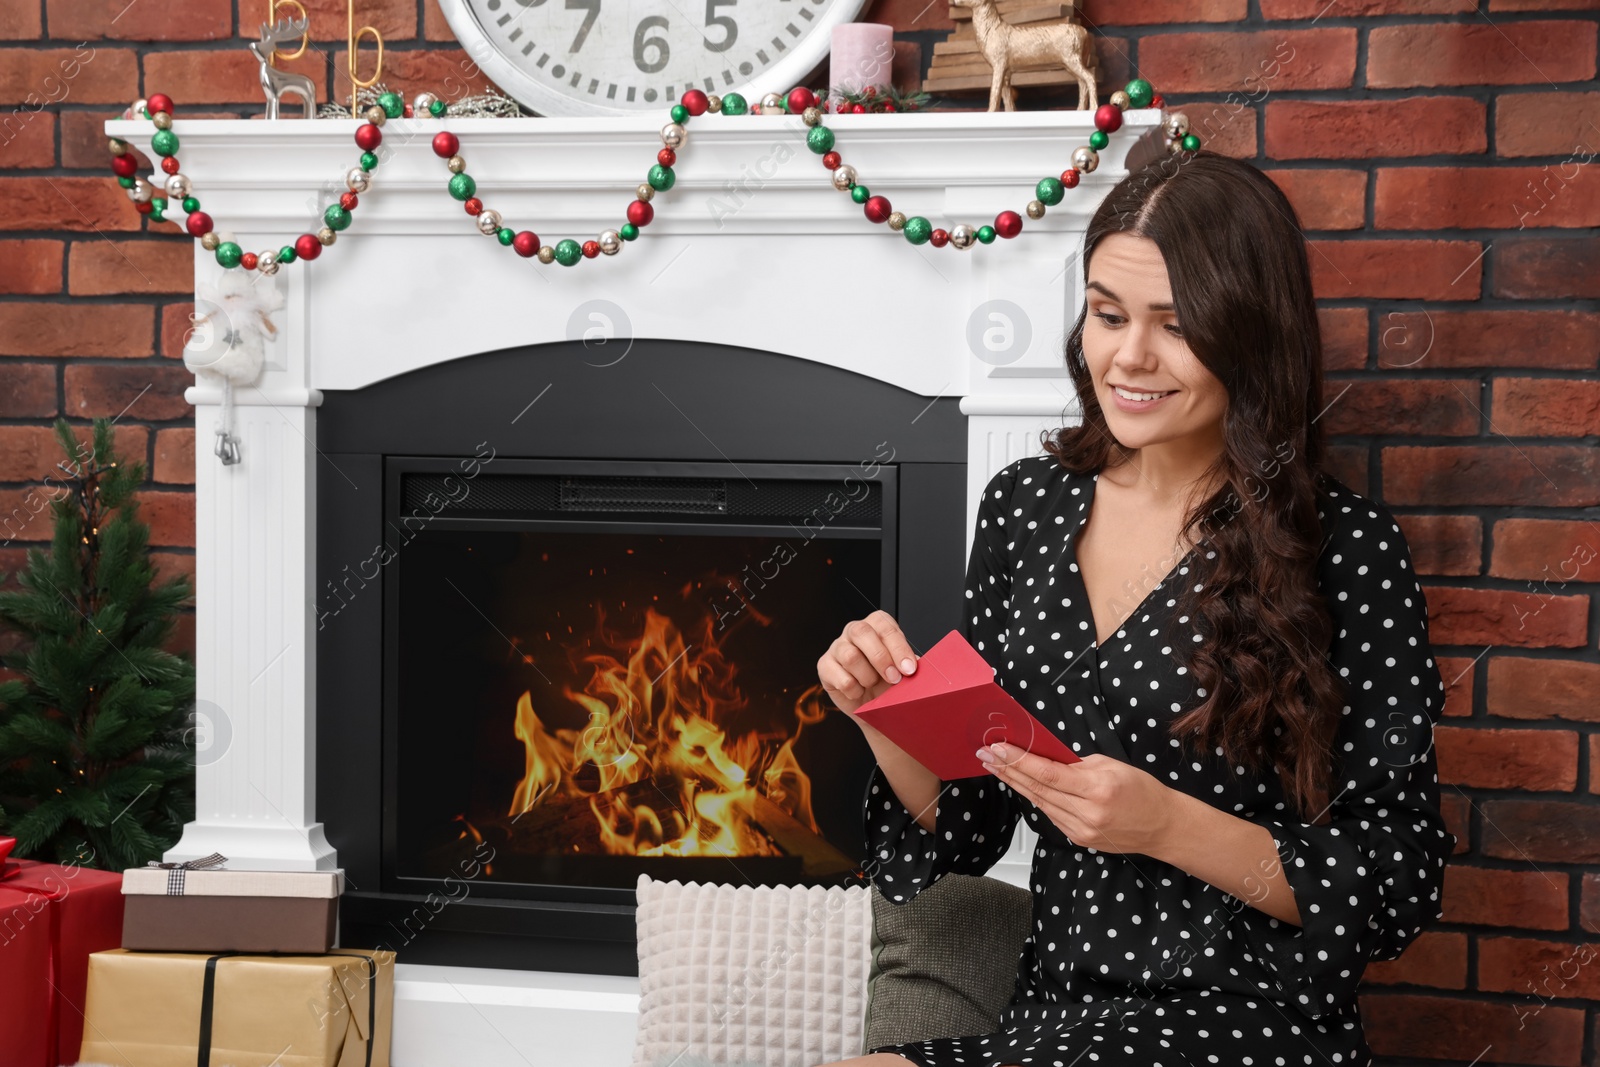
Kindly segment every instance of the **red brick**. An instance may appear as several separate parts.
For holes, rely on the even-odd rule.
[[[1499,95],[1495,105],[1495,146],[1498,157],[1543,156],[1582,156],[1581,148],[1593,151],[1594,128],[1600,127],[1600,93],[1560,92],[1523,92]]]
[[[900,31],[939,29],[953,29],[955,23],[949,18],[950,4],[943,2],[929,4],[924,0],[871,0],[861,15],[860,20],[890,25]],[[429,9],[435,7],[433,0],[429,0]]]
[[[424,36],[429,41],[455,41],[457,37],[443,13],[438,0],[424,0]],[[883,17],[875,15],[869,20],[882,24],[892,24],[901,29],[954,29],[953,24],[947,17],[948,6],[942,3],[928,4],[921,22],[906,27]],[[909,0],[880,0],[879,7],[892,6]]]
[[[60,482],[63,476],[56,466],[69,458],[54,434],[53,426],[0,426],[0,482]],[[125,459],[140,459],[146,451],[149,431],[144,427],[119,424],[114,431],[114,445],[119,456]],[[91,427],[78,426],[74,428],[74,437],[84,445],[82,454],[86,456],[93,450],[86,444],[91,440]]]
[[[174,617],[172,634],[163,647],[168,652],[193,659],[195,652],[195,639],[196,621],[193,613],[181,613]]]
[[[1456,1060],[1465,1063],[1479,1060],[1492,1049],[1493,1063],[1514,1063],[1544,1067],[1579,1067],[1584,1052],[1584,1012],[1574,1008],[1550,1006],[1537,1013],[1522,1005],[1466,999],[1365,992],[1358,1001],[1368,1042],[1379,1057]]]
[[[1370,495],[1369,450],[1364,446],[1341,445],[1336,443],[1327,446],[1324,467],[1348,487],[1363,495]]]
[[[1593,11],[1600,8],[1600,4],[1595,0],[1490,0],[1489,10],[1496,12],[1519,11],[1569,10]]]
[[[1165,93],[1198,92],[1237,92],[1259,98],[1260,94],[1285,90],[1346,88],[1352,85],[1356,60],[1357,30],[1345,27],[1232,33],[1218,31],[1153,35],[1140,39],[1139,63],[1146,76]]]
[[[0,0],[0,40],[33,40],[42,37],[41,7],[38,0]]]
[[[1081,9],[1083,24],[1091,27],[1143,25],[1174,23],[1215,22],[1238,22],[1247,18],[1247,0],[1201,0],[1191,3],[1180,0],[1153,0],[1138,4],[1121,3],[1116,0],[1084,0]],[[920,0],[907,0],[907,7],[918,4]]]
[[[183,397],[184,389],[193,383],[192,375],[180,365],[141,363],[129,365],[75,364],[65,368],[64,379],[67,412],[73,417],[120,416],[141,420],[158,421],[192,417],[192,410]]]
[[[1468,168],[1430,167],[1381,168],[1377,171],[1374,201],[1374,222],[1378,229],[1458,229],[1554,227],[1587,227],[1600,225],[1600,169],[1572,162],[1537,167],[1486,167]]]
[[[1481,505],[1584,507],[1600,504],[1600,453],[1588,446],[1509,446],[1491,445],[1397,446],[1382,449],[1385,499],[1389,504],[1450,506]]]
[[[1236,158],[1253,159],[1258,152],[1258,111],[1241,100],[1229,100],[1217,102],[1195,101],[1184,106],[1181,112],[1189,118],[1192,132],[1199,137],[1207,149]]]
[[[12,170],[49,168],[55,165],[55,136],[56,116],[53,112],[19,109],[0,115],[0,168]]]
[[[1364,100],[1336,101],[1277,100],[1266,106],[1266,155],[1273,159],[1352,159],[1484,153],[1487,149],[1485,103],[1457,96],[1426,96],[1399,100],[1368,101]]]
[[[1582,437],[1600,434],[1600,380],[1532,378],[1496,379],[1493,388],[1493,425],[1496,432],[1510,436],[1560,437]]]
[[[1600,313],[1559,310],[1482,310],[1454,311],[1428,310],[1416,312],[1391,311],[1379,318],[1378,339],[1380,368],[1535,367],[1554,369],[1594,369],[1600,361]]]
[[[1453,789],[1447,789],[1442,792],[1440,800],[1440,808],[1448,830],[1457,839],[1452,854],[1457,855],[1472,851],[1471,830],[1471,802],[1460,792]]]
[[[1426,590],[1432,642],[1439,645],[1483,645],[1581,648],[1587,644],[1587,618],[1591,599],[1587,596],[1543,597],[1513,590],[1493,590],[1452,587],[1430,587]]]
[[[16,543],[47,542],[52,538],[52,523],[50,503],[60,495],[61,490],[53,484],[46,486],[30,486],[19,489],[0,490],[0,545]]]
[[[0,177],[0,200],[6,204],[6,211],[0,214],[0,229],[23,230],[126,231],[139,229],[141,219],[123,189],[118,186],[107,170],[107,176],[94,178],[54,176]]]
[[[1473,516],[1404,514],[1397,517],[1412,553],[1415,572],[1419,574],[1472,576],[1480,573],[1482,553],[1482,521]]]
[[[162,356],[171,359],[181,359],[190,332],[193,328],[194,303],[190,301],[164,305],[161,310],[159,351]]]
[[[1591,734],[1589,738],[1589,793],[1600,793],[1600,734]]]
[[[61,291],[61,271],[63,256],[63,243],[51,240],[0,240],[0,293],[17,294],[53,294]]]
[[[1437,661],[1446,690],[1443,715],[1450,717],[1467,717],[1473,715],[1475,675],[1475,661],[1465,657],[1447,657],[1439,656]]]
[[[170,551],[151,551],[150,556],[151,563],[155,567],[157,581],[162,582],[181,577],[187,580],[192,590],[196,581],[196,556],[192,553],[185,553]]]
[[[1494,526],[1494,549],[1488,574],[1496,577],[1533,579],[1554,589],[1570,582],[1600,583],[1600,534],[1591,521],[1510,518],[1501,520]]]
[[[194,291],[195,242],[186,236],[180,240],[141,240],[127,241],[81,240],[73,242],[68,261],[68,284],[73,295],[185,293]]]
[[[1473,241],[1389,240],[1311,240],[1309,256],[1314,288],[1318,299],[1340,299],[1358,297],[1389,299],[1477,300],[1480,294],[1483,268],[1481,244]]]
[[[151,532],[150,545],[165,547],[193,547],[195,543],[195,499],[191,492],[144,491],[138,494],[139,506],[138,513],[140,518],[149,524]]]
[[[135,54],[132,50],[86,44],[68,48],[41,48],[29,47],[0,49],[0,105],[26,104],[32,107],[67,102],[72,104],[129,103],[135,94],[138,78]]]
[[[0,390],[0,418],[53,417],[58,413],[58,404],[55,365],[40,363],[19,363],[8,361],[3,370],[5,388]]]
[[[133,305],[83,304],[72,306],[59,303],[0,303],[0,355],[104,357],[140,357],[150,355],[153,343],[153,313],[149,307]]]
[[[1600,932],[1600,873],[1590,873],[1583,876],[1580,912],[1580,924],[1583,929],[1593,932]],[[1600,735],[1592,735],[1591,740],[1591,751],[1593,751],[1595,740],[1600,739]]]
[[[1514,993],[1537,998],[1541,1003],[1556,999],[1593,999],[1600,994],[1600,945],[1563,943],[1518,937],[1479,937],[1478,942],[1478,988],[1484,991]]]
[[[1568,874],[1533,870],[1510,870],[1490,869],[1452,864],[1445,869],[1444,911],[1443,921],[1451,923],[1553,930],[1565,930],[1568,926]]]
[[[1513,299],[1600,298],[1600,236],[1562,236],[1498,240],[1495,245],[1494,295]]]
[[[1323,419],[1328,434],[1364,435],[1381,426],[1381,432],[1394,434],[1459,436],[1476,435],[1479,429],[1478,400],[1481,384],[1474,379],[1360,379],[1325,381]]]
[[[417,92],[428,90],[448,101],[483,92],[493,84],[462,49],[385,50],[382,79],[389,88],[409,98]],[[333,91],[338,98],[348,102],[350,89],[346,63],[347,51],[341,47],[333,52],[334,62]]]
[[[1309,18],[1314,20],[1320,17],[1347,18],[1382,15],[1429,14],[1449,14],[1470,12],[1476,9],[1475,0],[1261,0],[1262,17],[1269,20]]]
[[[56,39],[77,40],[111,39],[137,41],[189,41],[225,39],[232,36],[232,3],[228,0],[185,0],[180,4],[129,3],[125,0],[48,0],[47,7],[50,35]]]
[[[1482,854],[1490,857],[1535,863],[1565,863],[1593,865],[1600,862],[1600,806],[1566,801],[1505,799],[1487,801],[1482,804],[1483,830]]]
[[[1349,370],[1360,369],[1366,365],[1368,348],[1368,311],[1364,308],[1319,308],[1318,317],[1323,349],[1323,366],[1325,371]]]
[[[195,469],[195,430],[191,428],[159,430],[156,437],[153,477],[155,481],[166,483],[193,484]]]
[[[259,79],[259,64],[248,51],[241,48],[224,51],[157,51],[144,54],[145,85],[159,86],[182,107],[192,104],[252,103],[259,107],[263,100]],[[284,69],[308,75],[317,87],[318,101],[328,100],[325,61],[321,53],[309,52],[294,62],[280,64]],[[299,116],[301,109],[298,96],[287,100],[286,115]]]
[[[1373,27],[1368,33],[1367,86],[1374,88],[1531,83],[1536,84],[1591,80],[1596,74],[1596,26],[1593,22],[1543,20],[1487,23],[1424,23]]]
[[[1482,788],[1572,792],[1577,785],[1578,735],[1570,731],[1495,729],[1438,725],[1435,730],[1435,742],[1441,781],[1469,787]]]
[[[387,83],[388,43],[414,40],[417,35],[417,8],[415,0],[363,0],[356,8],[356,27],[371,25],[378,30],[386,44],[384,79]],[[311,40],[345,42],[348,29],[346,0],[302,0],[310,20]],[[261,19],[252,12],[248,18],[242,15],[240,33],[250,40],[258,40]],[[292,53],[298,48],[298,44],[290,44],[281,50]]]
[[[1278,170],[1266,171],[1267,175],[1283,190],[1293,206],[1303,228],[1312,231],[1360,229],[1363,224],[1365,209],[1366,173],[1354,170],[1312,169]]]
[[[1460,933],[1427,932],[1419,935],[1397,960],[1368,963],[1362,977],[1364,982],[1387,985],[1400,984],[1413,984],[1445,989],[1466,989],[1467,936]]]
[[[1572,660],[1495,656],[1490,659],[1488,670],[1487,711],[1489,715],[1509,718],[1541,720],[1555,718],[1577,721],[1600,722],[1600,700],[1595,699],[1600,690],[1600,664]]]
[[[67,168],[92,170],[102,174],[107,173],[110,161],[108,151],[108,139],[103,126],[107,119],[120,117],[121,108],[94,111],[71,111],[61,114],[61,165]],[[211,109],[199,109],[186,106],[180,100],[178,104],[181,120],[223,119],[240,117],[239,112]],[[140,153],[140,174],[148,175],[154,169],[150,161]]]

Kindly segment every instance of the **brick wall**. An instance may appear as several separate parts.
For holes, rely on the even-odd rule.
[[[1306,223],[1328,345],[1329,419],[1339,476],[1395,511],[1424,579],[1450,702],[1436,738],[1447,814],[1462,845],[1447,878],[1446,921],[1396,962],[1370,967],[1364,1005],[1372,1042],[1387,1063],[1590,1064],[1600,1049],[1600,880],[1600,631],[1591,599],[1600,580],[1600,311],[1600,186],[1596,0],[1086,0],[1085,21],[1098,30],[1106,92],[1138,71],[1188,115],[1209,147],[1254,161],[1283,187]],[[53,417],[117,416],[123,449],[149,465],[145,505],[164,570],[192,570],[194,434],[179,355],[190,310],[190,242],[147,230],[108,175],[102,121],[145,92],[169,92],[184,116],[253,114],[261,107],[254,63],[237,36],[266,6],[222,0],[0,0],[0,514],[31,513],[55,452],[46,428]],[[448,76],[479,86],[433,0],[361,0],[360,11],[387,39],[385,81],[407,91],[439,87]],[[944,0],[876,0],[867,18],[897,27],[896,81],[914,83],[951,25]],[[345,93],[343,4],[308,0],[317,44],[293,65],[328,91]],[[1072,106],[1063,91],[1023,91],[1023,106]],[[18,540],[0,547],[0,569],[16,569]],[[25,525],[21,539],[48,536],[44,516]]]

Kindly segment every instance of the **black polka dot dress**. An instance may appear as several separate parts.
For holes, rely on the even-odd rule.
[[[1180,663],[1178,643],[1201,638],[1174,598],[1207,545],[1199,543],[1155,585],[1100,648],[1077,565],[1074,536],[1087,520],[1099,474],[1074,475],[1045,455],[1016,461],[992,478],[982,500],[968,573],[963,633],[996,671],[996,681],[1080,754],[1102,753],[1143,768],[1164,783],[1270,830],[1304,925],[1285,923],[1174,866],[1137,854],[1108,853],[1074,845],[1028,800],[989,774],[944,784],[932,834],[921,828],[876,768],[866,790],[867,870],[887,899],[901,904],[948,872],[984,875],[1007,851],[1019,816],[1040,836],[1031,865],[1033,931],[1022,946],[1015,992],[991,1033],[876,1047],[927,1067],[1110,1064],[1149,1067],[1369,1064],[1355,994],[1366,962],[1394,958],[1440,913],[1443,867],[1456,841],[1441,820],[1432,736],[1445,689],[1428,642],[1426,607],[1401,530],[1386,509],[1326,476],[1321,481],[1324,545],[1318,568],[1334,625],[1330,659],[1346,684],[1346,706],[1334,740],[1335,774],[1328,811],[1313,824],[1299,822],[1271,770],[1258,775],[1214,755],[1202,762],[1166,734],[1166,722],[1204,699]]]

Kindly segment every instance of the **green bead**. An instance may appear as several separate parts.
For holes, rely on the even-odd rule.
[[[1148,107],[1154,95],[1153,85],[1146,80],[1139,77],[1127,83],[1124,89],[1128,96],[1131,106],[1136,109]]]
[[[162,156],[167,157],[175,155],[179,148],[179,138],[169,129],[155,131],[151,143],[153,151]]]
[[[278,262],[282,264],[289,264],[295,262],[298,256],[294,246],[290,245],[284,245],[278,252],[276,257]]]
[[[809,148],[816,154],[825,154],[833,149],[835,142],[835,137],[832,130],[823,125],[819,124],[808,129],[807,142]]]
[[[984,244],[991,244],[996,238],[996,232],[992,226],[984,225],[977,230],[977,239]]]
[[[476,191],[476,184],[474,179],[468,174],[464,172],[452,176],[449,181],[448,188],[451,196],[459,201],[464,201],[472,197]]]
[[[852,200],[857,204],[863,204],[870,198],[871,194],[866,186],[858,184],[851,187],[850,193]]]
[[[1095,130],[1089,136],[1088,141],[1089,147],[1097,151],[1105,149],[1109,143],[1109,138],[1108,134],[1100,130]]]
[[[648,184],[657,191],[665,191],[671,189],[675,183],[675,174],[672,168],[658,163],[652,166],[647,177]]]
[[[722,106],[721,110],[724,115],[743,115],[748,113],[748,103],[742,95],[737,93],[727,93],[722,96]]]
[[[619,235],[625,240],[630,241],[635,240],[639,233],[638,227],[630,221],[622,225],[619,229]]]
[[[135,183],[135,179],[131,177],[118,177],[117,181],[120,186],[124,188],[132,188]]]
[[[1183,137],[1180,143],[1183,149],[1190,152],[1197,151],[1201,145],[1200,139],[1195,135],[1191,133]]]
[[[201,204],[199,200],[192,196],[184,198],[181,205],[185,213],[192,214],[200,210]]]
[[[378,105],[382,107],[388,118],[401,118],[404,113],[404,101],[400,94],[392,92],[387,92],[380,95],[377,100]]]
[[[164,218],[164,212],[169,202],[165,198],[157,197],[153,197],[151,202],[152,204],[152,210],[149,217],[153,221],[166,221]]]
[[[429,113],[435,118],[443,116],[447,112],[448,106],[444,100],[440,99],[435,99],[429,106]]]
[[[496,236],[499,243],[503,246],[510,246],[515,238],[515,231],[508,227],[503,227],[497,231]]]
[[[681,104],[676,104],[670,110],[671,119],[674,123],[681,124],[685,123],[690,119],[691,115],[687,107]]]
[[[225,268],[233,268],[239,264],[243,253],[241,247],[235,242],[221,242],[215,250],[215,256],[218,263]]]
[[[1065,188],[1060,179],[1053,177],[1046,177],[1037,183],[1035,192],[1038,199],[1047,206],[1053,206],[1061,202],[1065,193]]]
[[[929,220],[920,216],[914,216],[907,219],[902,229],[902,233],[909,242],[915,245],[921,245],[929,240],[933,228]]]
[[[577,241],[570,239],[563,239],[553,248],[556,261],[564,266],[571,266],[577,263],[582,257],[582,247]]]
[[[374,152],[365,152],[360,157],[359,164],[364,171],[371,171],[379,164],[379,158]]]
[[[327,226],[336,231],[341,231],[347,228],[351,223],[352,217],[350,212],[338,204],[332,204],[325,210],[324,219]]]

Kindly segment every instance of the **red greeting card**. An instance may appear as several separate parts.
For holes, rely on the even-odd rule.
[[[995,682],[993,669],[958,631],[951,631],[917,660],[917,670],[853,712],[945,781],[989,774],[974,752],[982,745],[1004,742],[1058,762],[1073,763],[1080,757]]]

